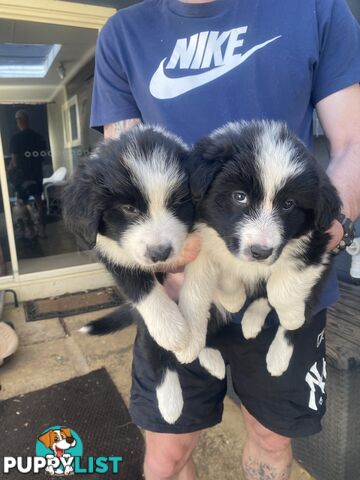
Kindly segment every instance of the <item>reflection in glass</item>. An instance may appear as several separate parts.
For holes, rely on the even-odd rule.
[[[12,272],[10,258],[10,254],[7,234],[5,218],[3,201],[2,197],[1,184],[0,186],[0,277],[2,276],[11,275]]]
[[[89,123],[94,64],[94,55],[97,30],[0,19],[0,73],[3,65],[9,71],[3,51],[5,44],[21,45],[16,59],[16,71],[21,70],[21,52],[27,46],[30,50],[35,45],[40,46],[39,63],[44,63],[44,55],[54,44],[57,48],[55,54],[47,56],[47,72],[43,78],[27,75],[22,78],[17,75],[0,77],[0,122],[18,260],[20,273],[30,273],[92,262],[88,254],[79,250],[75,239],[65,228],[62,220],[61,199],[66,182],[80,159],[88,155],[101,137],[99,133],[91,130]],[[8,253],[8,247],[3,247],[6,229],[3,221],[3,213],[0,209],[1,245],[3,250]],[[23,69],[29,70],[29,62],[25,61]],[[35,56],[33,68],[37,68]]]

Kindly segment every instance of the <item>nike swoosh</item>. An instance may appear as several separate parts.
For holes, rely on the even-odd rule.
[[[282,36],[280,35],[265,42],[254,46],[245,53],[234,56],[231,62],[208,71],[199,74],[176,78],[167,77],[164,71],[164,64],[167,58],[165,57],[161,62],[151,79],[149,87],[151,93],[155,98],[162,99],[169,99],[174,98],[185,93],[208,83],[218,78],[232,70],[241,64],[257,51]]]

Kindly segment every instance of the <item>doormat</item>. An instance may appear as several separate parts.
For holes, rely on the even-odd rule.
[[[124,301],[119,292],[113,287],[62,295],[57,297],[52,297],[24,302],[24,308],[27,321],[34,321],[58,317],[62,317],[78,315],[84,313],[118,306]]]
[[[1,464],[4,457],[23,457],[27,457],[53,455],[55,450],[59,456],[70,455],[73,459],[74,470],[69,478],[75,478],[87,480],[142,480],[142,467],[144,452],[144,441],[139,428],[132,423],[126,406],[108,373],[104,368],[83,376],[33,392],[0,402],[0,412],[3,440],[0,445]],[[3,477],[9,480],[49,478],[42,469],[38,475],[32,472],[19,474],[14,468]],[[108,459],[102,462],[102,470],[108,468],[108,472],[96,472],[99,457]],[[59,443],[53,431],[61,428],[65,438]],[[119,473],[113,472],[115,463]],[[83,470],[81,473],[77,465]],[[53,478],[58,478],[59,473]]]

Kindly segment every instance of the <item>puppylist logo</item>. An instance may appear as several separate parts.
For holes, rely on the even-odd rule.
[[[2,473],[7,474],[13,472],[17,472],[22,474],[33,473],[37,474],[43,472],[52,476],[68,476],[76,474],[106,474],[111,473],[118,474],[122,460],[122,456],[103,456],[97,457],[91,456],[83,458],[83,444],[78,434],[71,428],[60,426],[54,426],[45,430],[37,439],[35,451],[35,456],[23,457],[3,457],[3,464]]]

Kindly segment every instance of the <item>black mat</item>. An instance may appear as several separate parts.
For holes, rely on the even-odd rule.
[[[141,480],[142,476],[142,465],[144,450],[143,438],[139,429],[132,423],[126,406],[105,368],[89,374],[37,391],[0,402],[0,423],[1,427],[0,458],[2,464],[2,456],[34,456],[37,437],[47,428],[58,425],[71,428],[79,435],[82,441],[84,450],[83,457],[94,456],[123,456],[119,474],[77,474],[67,478],[76,478],[94,480]],[[9,480],[48,478],[59,478],[41,474],[27,474],[11,473],[3,476]]]
[[[78,315],[89,312],[119,306],[124,300],[116,289],[112,287],[105,288],[63,295],[56,297],[51,297],[24,302],[24,309],[27,321],[35,321],[52,318]]]

